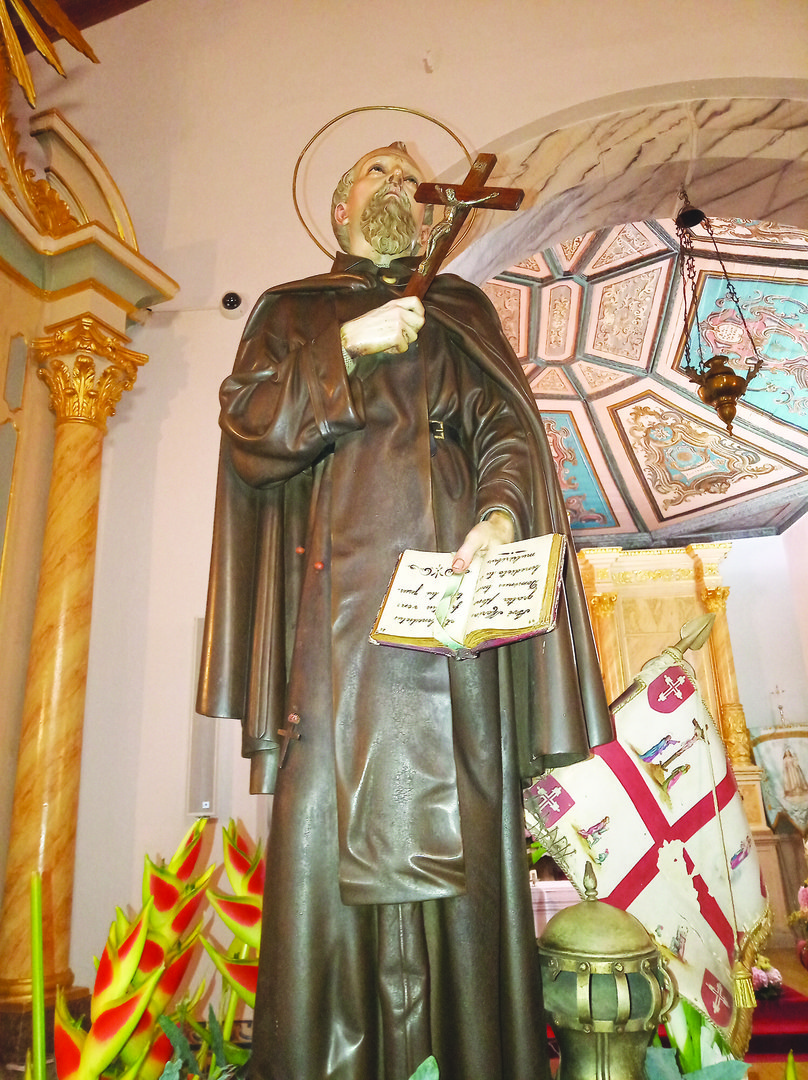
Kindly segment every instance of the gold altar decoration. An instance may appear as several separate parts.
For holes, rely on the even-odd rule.
[[[23,26],[37,50],[61,76],[65,74],[54,47],[42,24],[49,26],[73,47],[94,62],[98,62],[97,57],[78,29],[62,10],[56,0],[12,0],[12,5]],[[11,19],[6,0],[0,0],[0,35],[3,47],[2,52],[5,63],[21,86],[30,105],[35,105],[36,96],[32,75],[19,39]]]
[[[137,368],[147,362],[147,356],[125,348],[127,339],[91,316],[86,315],[79,319],[50,328],[51,336],[33,341],[32,354],[38,366],[38,374],[49,387],[52,409],[58,421],[75,420],[94,424],[105,432],[107,418],[115,414],[115,406],[120,400],[124,391],[133,388],[137,374]],[[75,354],[72,368],[60,358]]]

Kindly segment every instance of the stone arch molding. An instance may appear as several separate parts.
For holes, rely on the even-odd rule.
[[[808,80],[759,80],[725,80],[654,87],[602,99],[539,120],[490,143],[485,149],[498,155],[495,182],[525,188],[526,197],[519,213],[483,215],[474,240],[452,261],[451,270],[479,284],[541,249],[593,230],[639,220],[674,217],[679,189],[685,185],[692,201],[712,215],[775,221],[808,230]]]

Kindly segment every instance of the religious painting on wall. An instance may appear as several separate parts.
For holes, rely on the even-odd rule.
[[[808,726],[787,725],[753,731],[751,740],[756,763],[764,770],[762,789],[768,822],[773,829],[779,818],[784,815],[803,836],[808,832]]]

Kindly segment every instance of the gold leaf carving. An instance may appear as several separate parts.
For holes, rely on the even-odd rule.
[[[743,706],[739,703],[724,703],[720,707],[721,731],[728,750],[730,761],[734,766],[747,766],[752,764],[752,751],[749,731],[745,719]]]
[[[80,226],[56,190],[43,179],[36,179],[34,170],[26,167],[26,157],[19,149],[19,137],[10,107],[10,78],[6,68],[0,64],[0,135],[5,163],[0,165],[0,181],[6,193],[13,201],[45,235],[56,237],[67,235]]]
[[[701,598],[704,605],[708,612],[714,613],[718,613],[726,611],[726,604],[730,591],[729,586],[718,586],[711,589],[705,588],[702,593]]]
[[[590,606],[595,617],[609,617],[613,615],[617,599],[617,593],[600,593],[591,597],[590,602]]]
[[[137,368],[147,362],[148,357],[124,347],[126,339],[87,314],[76,321],[54,327],[52,336],[34,341],[32,350],[39,368],[39,375],[49,387],[52,407],[59,421],[90,422],[105,431],[107,418],[115,414],[115,408],[124,391],[133,388],[137,375]]]
[[[694,576],[693,568],[666,568],[653,570],[649,569],[629,571],[620,571],[613,573],[612,578],[616,583],[631,583],[637,581],[670,581],[691,580]]]

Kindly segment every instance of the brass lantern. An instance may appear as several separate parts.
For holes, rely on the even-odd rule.
[[[594,873],[589,865],[585,878],[586,900],[557,913],[548,923],[538,942],[545,1007],[560,1047],[560,1061],[555,1080],[645,1080],[645,1053],[660,1021],[665,1019],[678,997],[673,981],[647,931],[633,915],[597,900]]]
[[[681,369],[688,378],[699,386],[698,396],[708,405],[715,409],[730,434],[738,403],[752,378],[757,374],[762,364],[755,342],[745,320],[737,294],[728,274],[709,221],[704,212],[690,204],[687,194],[683,189],[680,193],[683,205],[675,220],[676,230],[680,246],[679,268],[683,291],[684,349],[685,362]],[[727,356],[717,355],[705,360],[701,352],[701,333],[698,325],[692,229],[701,224],[710,236],[724,279],[728,294],[734,305],[755,357],[755,363],[748,369],[745,377],[736,373],[729,365]],[[699,365],[693,365],[690,352],[689,328],[695,325],[699,350]]]

